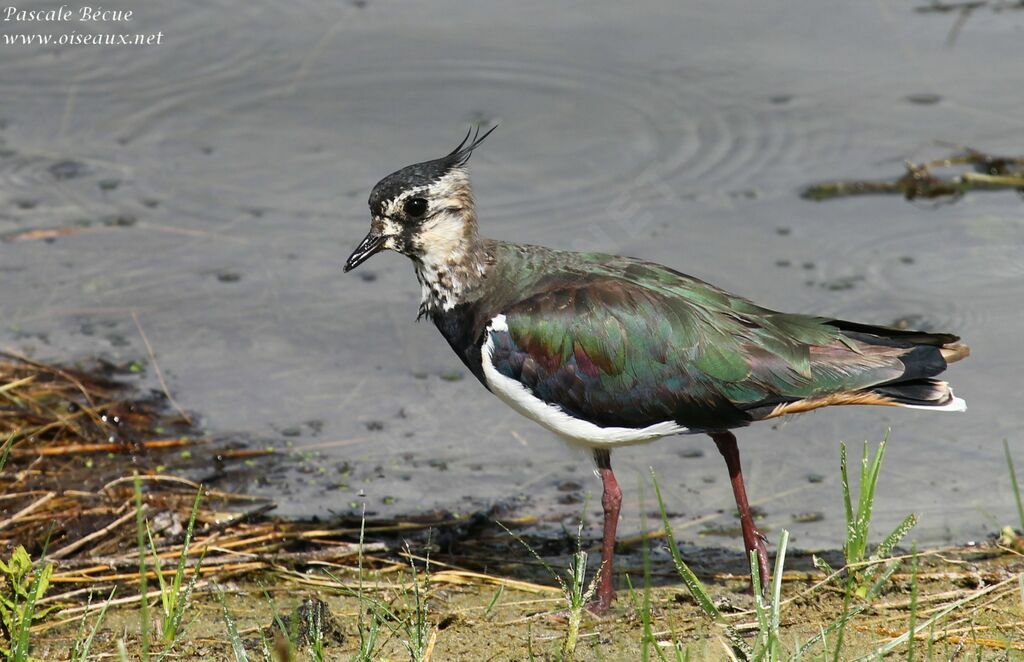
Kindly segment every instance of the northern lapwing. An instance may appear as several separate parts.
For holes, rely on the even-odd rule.
[[[476,209],[466,167],[468,159],[492,130],[465,140],[445,157],[404,167],[378,182],[370,194],[371,229],[344,265],[346,273],[386,248],[410,257],[422,290],[418,316],[431,319],[454,351],[482,385],[517,411],[573,444],[591,451],[603,482],[604,525],[600,576],[593,611],[606,611],[613,598],[613,553],[622,494],[610,465],[611,449],[680,434],[708,433],[725,459],[740,518],[745,549],[757,553],[761,577],[770,576],[765,541],[755,526],[747,500],[734,429],[760,421],[834,405],[879,405],[939,411],[964,411],[966,406],[938,376],[950,363],[966,357],[970,350],[955,335],[901,330],[820,317],[776,312],[665,266],[639,259],[596,253],[570,252],[487,239],[478,234]]]

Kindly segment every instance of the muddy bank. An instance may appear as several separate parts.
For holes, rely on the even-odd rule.
[[[40,659],[68,659],[94,629],[89,659],[115,654],[122,645],[135,657],[146,649],[194,659],[238,659],[240,649],[251,659],[564,659],[567,635],[565,572],[580,549],[590,550],[589,577],[598,571],[589,533],[582,537],[559,520],[534,517],[522,503],[459,513],[440,511],[390,519],[340,514],[319,521],[275,517],[273,502],[226,488],[282,462],[304,460],[266,451],[258,453],[199,436],[192,420],[158,393],[141,397],[129,387],[132,369],[109,365],[63,368],[9,355],[0,359],[1,435],[7,439],[1,456],[0,545],[11,569],[18,553],[35,566],[26,576],[7,571],[3,598],[24,603],[32,577],[46,571],[49,584],[32,596],[36,611],[29,639],[31,654]],[[930,624],[918,643],[939,658],[965,652],[995,659],[1024,650],[1020,625],[1024,610],[1019,590],[1024,542],[1008,527],[1000,538],[972,546],[921,551],[915,570],[909,555],[872,600],[850,599],[837,575],[830,578],[810,552],[791,548],[785,565],[781,631],[786,641],[808,641],[849,613],[841,651],[844,659],[877,650],[905,632],[911,620]],[[702,612],[675,570],[657,513],[641,512],[644,535],[620,538],[616,578],[619,594],[615,609],[601,618],[586,616],[577,635],[576,659],[636,659],[644,647],[707,659],[725,659],[725,631]],[[687,522],[669,513],[684,536],[701,542],[682,545],[682,554],[710,591],[726,624],[753,642],[756,628],[743,555],[708,543],[735,534],[731,513]],[[177,626],[160,617],[172,594],[183,607]],[[841,551],[816,554],[832,567],[843,567]],[[583,487],[566,483],[560,492],[575,496]],[[6,621],[1,637],[10,647],[12,629]],[[585,495],[568,502],[582,510]],[[703,526],[687,536],[688,523]]]

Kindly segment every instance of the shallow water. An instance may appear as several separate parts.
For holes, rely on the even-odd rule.
[[[736,2],[681,7],[676,3],[499,6],[442,1],[403,6],[373,0],[342,6],[332,2],[263,3],[228,0],[197,6],[166,3],[139,6],[129,31],[165,33],[161,47],[3,47],[0,62],[0,235],[68,227],[82,231],[55,239],[0,242],[0,344],[56,360],[99,354],[119,363],[147,358],[134,310],[177,399],[211,431],[297,452],[248,490],[280,496],[280,512],[303,517],[358,508],[364,493],[370,510],[383,515],[440,507],[461,510],[499,501],[558,520],[576,516],[582,492],[600,490],[588,460],[505,407],[470,378],[431,325],[413,323],[419,291],[405,258],[382,255],[346,277],[340,265],[367,228],[366,194],[380,177],[402,166],[446,153],[474,120],[502,123],[471,163],[483,231],[499,238],[641,256],[671,265],[776,308],[960,333],[975,352],[949,375],[971,409],[964,416],[870,409],[831,410],[739,432],[750,492],[762,505],[767,529],[790,528],[799,547],[837,547],[843,530],[838,480],[838,441],[877,440],[893,427],[876,513],[880,530],[917,511],[919,544],[977,538],[1012,520],[1014,508],[1000,442],[1006,437],[1024,467],[1017,377],[1024,367],[1019,345],[1024,291],[1024,207],[1014,193],[972,194],[954,205],[911,204],[890,196],[815,203],[799,199],[800,186],[823,179],[897,176],[905,159],[922,160],[951,152],[944,141],[1004,154],[1024,154],[1020,45],[1024,12],[976,10],[948,46],[955,15],[915,12],[913,3],[804,2],[769,8]],[[670,508],[682,522],[732,508],[726,470],[705,436],[618,451],[614,464],[628,495],[623,531],[638,531],[637,485],[655,464]],[[701,543],[700,531],[732,526],[727,516],[681,529],[681,538]],[[63,31],[66,27],[3,23],[1,33]],[[707,544],[738,545],[738,536],[703,537]],[[821,513],[820,522],[793,521],[805,513]],[[142,383],[158,387],[151,363]]]

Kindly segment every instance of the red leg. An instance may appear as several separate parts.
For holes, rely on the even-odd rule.
[[[740,456],[735,436],[730,432],[710,433],[726,462],[740,519],[744,544],[748,556],[753,549],[757,554],[762,590],[766,590],[771,577],[764,537],[755,526],[746,495],[740,460]]]
[[[602,562],[596,598],[589,607],[591,612],[600,613],[607,611],[614,597],[613,582],[613,560],[615,548],[616,532],[622,498],[622,493],[610,465],[610,450],[594,450],[594,458],[603,483],[602,503],[604,514],[602,553]]]

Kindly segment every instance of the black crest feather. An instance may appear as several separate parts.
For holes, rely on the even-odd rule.
[[[481,128],[479,124],[474,128],[470,128],[466,135],[456,148],[441,158],[407,166],[385,177],[373,188],[369,200],[369,204],[374,214],[381,214],[386,203],[396,198],[410,188],[428,186],[445,175],[453,168],[465,166],[474,150],[497,128],[497,124],[481,134]]]
[[[475,129],[471,128],[463,139],[455,149],[443,158],[445,161],[449,161],[452,165],[448,167],[462,166],[466,164],[473,152],[499,125],[496,124],[480,136],[480,130],[481,126],[478,124]],[[471,133],[474,136],[470,142]]]

